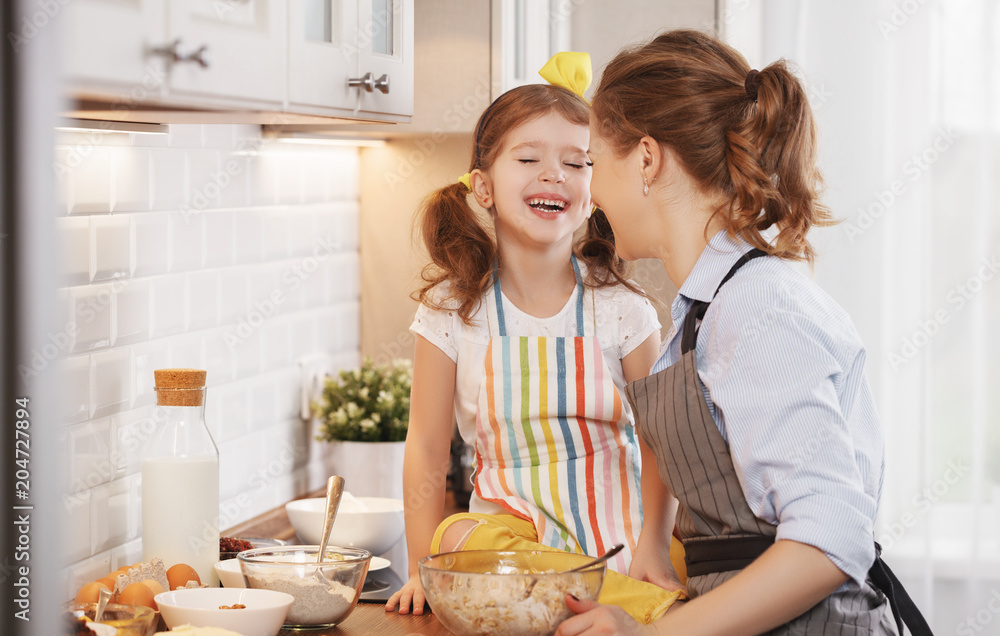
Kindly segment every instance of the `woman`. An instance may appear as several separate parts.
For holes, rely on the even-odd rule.
[[[654,450],[660,475],[680,501],[676,527],[685,545],[690,603],[673,609],[651,627],[658,633],[685,634],[891,634],[903,631],[882,591],[890,575],[879,559],[873,536],[883,474],[883,443],[874,401],[864,373],[865,351],[847,314],[809,279],[788,265],[790,261],[812,262],[814,253],[805,235],[812,226],[830,224],[830,211],[820,203],[814,123],[802,85],[781,61],[757,72],[731,47],[697,31],[673,31],[615,59],[604,72],[591,108],[592,193],[613,227],[618,252],[624,259],[659,258],[680,291],[671,309],[675,327],[650,375],[626,388],[640,434]],[[567,602],[579,614],[563,623],[558,634],[631,632],[639,628],[616,609],[570,598]],[[931,633],[910,602],[903,613],[913,633]],[[909,601],[897,586],[896,596],[903,606]]]

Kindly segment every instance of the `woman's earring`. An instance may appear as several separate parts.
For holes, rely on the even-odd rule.
[[[643,190],[645,196],[649,194],[649,185],[646,177],[644,175],[644,186]]]

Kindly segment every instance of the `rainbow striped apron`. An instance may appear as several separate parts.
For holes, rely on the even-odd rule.
[[[608,565],[626,575],[641,527],[640,463],[637,439],[599,345],[593,311],[590,322],[595,335],[585,336],[584,287],[575,256],[572,263],[577,282],[576,337],[535,337],[507,336],[499,278],[495,276],[493,299],[486,299],[491,332],[477,414],[475,492],[481,499],[495,503],[515,516],[534,522],[539,543],[560,549],[597,556],[618,542],[626,546]]]

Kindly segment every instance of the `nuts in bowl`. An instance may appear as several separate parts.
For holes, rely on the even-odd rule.
[[[285,628],[314,628],[334,626],[347,618],[356,605],[362,589],[372,556],[370,551],[359,549],[330,547],[326,549],[323,562],[317,563],[318,545],[288,545],[239,552],[238,558],[246,581],[250,588],[284,592],[294,597],[285,622]]]
[[[213,627],[230,630],[246,636],[275,636],[281,628],[293,599],[290,595],[266,590],[221,588],[177,589],[159,594],[155,598],[164,621],[169,628],[185,625],[200,627]]]
[[[595,600],[601,588],[606,570],[606,563],[602,562],[581,571],[564,572],[594,559],[586,555],[555,551],[514,551],[470,550],[427,556],[418,563],[420,580],[428,601],[441,623],[456,635],[539,636],[553,633],[559,624],[573,613],[565,606],[565,594],[571,594],[581,599]]]

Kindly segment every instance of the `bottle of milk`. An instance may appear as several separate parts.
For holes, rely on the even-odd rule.
[[[154,371],[157,406],[154,417],[158,427],[144,448],[141,467],[141,498],[143,562],[159,556],[167,568],[178,563],[188,564],[196,570],[203,584],[218,586],[218,579],[213,566],[219,557],[219,453],[204,420],[206,371],[194,369],[162,369]]]

